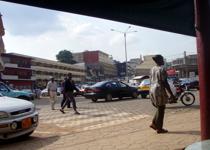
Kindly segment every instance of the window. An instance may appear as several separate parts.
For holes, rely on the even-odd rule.
[[[117,88],[118,87],[116,82],[112,82],[111,85],[113,88]]]
[[[108,88],[111,88],[112,87],[111,83],[107,83],[105,86]]]
[[[3,92],[8,91],[7,87],[5,85],[1,84],[0,85],[0,91]]]
[[[127,85],[121,82],[119,82],[120,87],[127,87]]]

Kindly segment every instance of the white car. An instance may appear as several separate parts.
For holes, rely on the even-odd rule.
[[[36,128],[38,125],[38,113],[35,108],[35,106],[32,102],[15,98],[14,98],[3,96],[0,93],[0,138],[1,140],[5,140],[21,136],[28,136],[33,133],[33,132]]]

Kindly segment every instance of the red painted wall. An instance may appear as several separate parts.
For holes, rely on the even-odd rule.
[[[99,52],[97,51],[87,51],[83,53],[84,61],[86,64],[97,63],[99,62]]]

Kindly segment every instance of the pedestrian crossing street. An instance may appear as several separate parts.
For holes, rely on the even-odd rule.
[[[112,110],[104,110],[93,108],[78,108],[78,111],[82,114],[78,115],[75,115],[72,109],[73,108],[67,109],[65,109],[66,114],[62,114],[59,110],[60,109],[54,110],[50,110],[49,107],[47,108],[43,108],[39,110],[39,117],[40,124],[45,125],[53,126],[58,128],[67,129],[69,129],[67,131],[70,129],[76,131],[85,131],[103,128],[121,124],[136,120],[138,120],[150,117],[149,115],[145,114],[136,114],[122,111],[118,111],[114,109]],[[45,131],[42,131],[47,133],[46,129]]]

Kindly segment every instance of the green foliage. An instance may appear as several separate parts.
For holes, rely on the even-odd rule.
[[[75,64],[76,62],[77,61],[73,60],[73,56],[71,52],[67,50],[63,50],[59,51],[60,52],[56,55],[56,59],[60,62],[70,64]]]

